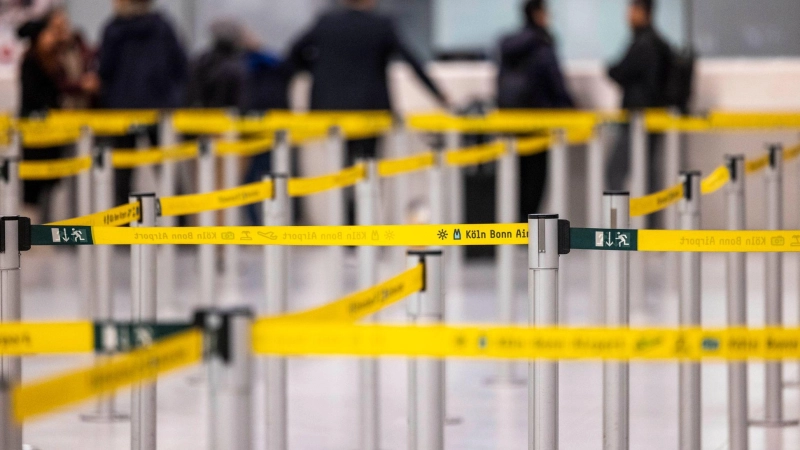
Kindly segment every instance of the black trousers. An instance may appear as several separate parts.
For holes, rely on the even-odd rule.
[[[534,155],[521,157],[519,161],[520,208],[519,215],[521,222],[527,223],[528,215],[538,213],[540,208],[543,197],[547,179],[548,167],[548,156],[546,152]]]

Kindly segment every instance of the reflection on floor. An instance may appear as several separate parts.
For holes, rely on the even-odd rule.
[[[289,437],[291,450],[351,450],[357,447],[357,363],[351,359],[296,358],[289,363]],[[447,402],[449,418],[457,419],[446,431],[446,448],[460,450],[527,449],[527,392],[524,386],[499,386],[488,383],[498,367],[495,362],[455,361],[448,363]],[[25,320],[80,319],[88,304],[81,295],[76,253],[37,248],[23,256],[23,312]],[[677,449],[677,372],[675,364],[637,364],[631,366],[631,449]],[[562,363],[560,370],[560,439],[562,449],[602,449],[601,364],[596,362]],[[198,374],[190,370],[163,378],[158,385],[158,448],[163,450],[207,448],[208,384],[189,381]],[[130,448],[129,423],[95,424],[80,421],[80,413],[92,412],[92,402],[78,408],[48,416],[25,426],[25,441],[43,450],[68,449],[101,450]],[[452,322],[490,323],[496,320],[494,264],[479,261],[452,271],[447,294],[448,316]],[[647,299],[632,299],[632,321],[634,325],[677,324],[677,298],[670,277],[671,258],[666,255],[648,255]],[[382,449],[406,449],[406,362],[400,358],[381,361]],[[328,266],[339,263],[326,257],[325,249],[294,249],[291,268],[291,303],[295,310],[332,300]],[[703,367],[703,449],[727,449],[726,370],[722,363]],[[576,252],[561,259],[568,260],[566,299],[562,298],[562,314],[570,324],[591,324],[597,309],[590,299],[588,255]],[[263,263],[260,249],[241,249],[237,289],[221,285],[219,298],[222,304],[249,303],[258,309],[263,301]],[[160,301],[160,319],[187,319],[198,297],[196,256],[192,249],[181,249],[178,267],[178,298]],[[723,326],[725,319],[725,263],[722,255],[703,255],[703,314],[705,326]],[[751,255],[748,261],[748,283],[751,325],[763,324],[763,256]],[[37,357],[24,360],[24,377],[29,380],[89,363],[92,358],[87,357]],[[120,320],[130,316],[128,252],[118,249],[113,264],[116,314]],[[775,431],[768,437],[763,429],[753,429],[750,434],[751,449],[766,449],[797,448],[800,443],[798,428]],[[798,265],[795,256],[786,256],[785,316],[787,325],[798,323]],[[753,363],[750,372],[751,416],[757,419],[763,412],[763,366]],[[516,277],[518,316],[523,323],[527,315],[525,255],[519,254]],[[405,261],[401,253],[385,251],[380,273],[384,278],[400,271]],[[800,413],[797,389],[786,389],[785,415],[796,419]],[[383,312],[383,320],[401,322],[406,318],[402,303]],[[356,260],[350,255],[345,266],[345,287],[355,286]],[[129,394],[125,390],[117,396],[119,410],[129,412]],[[263,449],[263,420],[258,420],[254,438]],[[795,380],[798,364],[786,364],[786,379]],[[257,387],[257,417],[262,417],[263,388]],[[517,363],[519,378],[527,375],[526,365]]]

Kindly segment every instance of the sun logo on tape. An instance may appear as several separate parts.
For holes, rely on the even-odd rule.
[[[387,241],[391,241],[394,240],[395,235],[393,231],[386,231],[384,235],[384,236]]]
[[[446,240],[448,237],[448,232],[445,230],[440,230],[437,234],[438,238],[441,240]]]

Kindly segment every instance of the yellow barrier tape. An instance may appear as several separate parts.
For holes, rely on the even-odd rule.
[[[417,246],[512,245],[527,245],[528,224],[499,224],[471,225],[440,225],[338,226],[317,226],[303,227],[297,226],[275,227],[220,227],[126,228],[92,227],[93,244],[102,245],[140,245],[157,244],[198,245],[206,244],[237,245],[346,246]]]
[[[236,142],[221,141],[216,143],[216,154],[221,156],[230,155],[235,155],[243,157],[253,156],[271,151],[274,144],[274,140],[271,136],[266,138],[248,140]]]
[[[69,129],[55,128],[43,122],[28,122],[26,125],[20,124],[19,130],[22,136],[22,146],[29,148],[44,148],[71,145],[77,142],[80,137],[80,129]]]
[[[400,158],[391,160],[383,160],[378,162],[378,173],[380,177],[391,177],[418,171],[434,166],[435,162],[435,156],[431,151],[420,154],[404,158]]]
[[[207,193],[160,198],[161,216],[178,216],[194,214],[207,211],[213,211],[242,206],[260,202],[272,198],[273,194],[273,185],[271,181],[263,181],[249,184],[235,188],[216,191]]]
[[[359,164],[343,170],[337,173],[317,177],[303,178],[293,178],[288,181],[288,189],[290,197],[301,197],[308,196],[332,190],[346,187],[354,185],[365,177],[365,167]]]
[[[647,230],[638,230],[638,250],[654,252],[800,252],[800,231],[697,231]]]
[[[57,179],[74,176],[84,172],[90,169],[92,165],[92,160],[91,156],[55,160],[46,160],[22,161],[19,165],[19,173],[20,179],[27,180],[38,180]]]
[[[714,128],[722,129],[726,128],[731,129],[758,129],[781,128],[800,128],[800,114],[790,112],[782,113],[760,112],[713,112],[710,116],[710,122]]]
[[[274,317],[265,318],[258,321],[258,325],[268,325],[287,322],[294,323],[301,322],[352,323],[369,316],[421,290],[424,284],[424,268],[421,264],[391,279],[367,289],[360,291],[328,304],[306,311]]]
[[[791,147],[784,150],[784,154],[783,156],[785,161],[789,161],[794,159],[800,156],[800,145],[796,145],[796,146]]]
[[[227,110],[207,109],[199,109],[197,110],[184,110],[176,111],[173,115],[173,125],[176,130],[184,134],[198,135],[221,134],[236,129],[236,122]]]
[[[521,156],[529,156],[541,153],[547,152],[552,144],[552,138],[549,136],[538,137],[519,139],[516,142],[516,147],[517,153]]]
[[[413,115],[408,118],[408,126],[419,131],[434,132],[460,131],[467,133],[527,133],[527,132],[560,128],[592,129],[598,121],[599,117],[596,113],[584,111],[540,110],[504,110],[491,113],[482,117],[457,117],[444,114],[431,114]]]
[[[630,216],[633,217],[645,216],[662,210],[680,201],[684,194],[684,188],[683,184],[678,184],[669,188],[653,194],[637,198],[630,199]]]
[[[261,323],[254,328],[254,352],[263,355],[295,356],[300,355],[343,355],[363,357],[390,357],[394,356],[479,359],[568,360],[628,360],[657,361],[677,359],[694,361],[707,360],[767,360],[800,359],[800,329],[701,329],[697,328],[675,329],[586,329],[471,326],[436,326],[346,325],[289,323],[269,324]]]
[[[52,223],[48,225],[63,226],[99,226],[116,227],[126,225],[140,219],[140,204],[137,202],[123,205],[104,211],[98,213],[62,221]]]
[[[589,128],[583,129],[578,128],[574,129],[569,129],[567,133],[567,143],[570,145],[582,145],[588,143],[592,139],[593,135],[593,129]]]
[[[680,116],[674,116],[665,111],[657,111],[648,111],[645,116],[645,125],[648,131],[653,132],[679,131],[682,132],[704,132],[712,129],[712,125],[709,119],[702,117]]]
[[[748,175],[754,174],[761,171],[765,169],[769,166],[770,162],[770,155],[765,155],[756,159],[750,159],[745,161],[745,170]]]
[[[502,142],[494,142],[496,143],[484,144],[456,150],[448,150],[445,156],[446,164],[454,166],[466,166],[477,165],[492,162],[501,158],[506,152],[506,145]]]
[[[42,353],[48,354],[59,353],[87,353],[94,352],[94,324],[90,322],[67,322],[63,323],[6,323],[0,324],[0,355],[32,355]]]
[[[59,376],[23,385],[14,389],[12,396],[15,421],[21,423],[33,417],[48,413],[73,404],[82,402],[95,396],[109,393],[138,382],[153,380],[161,374],[201,361],[203,349],[201,331],[191,330],[158,342],[149,347],[140,349],[127,354],[111,357],[107,362]]]
[[[706,178],[701,181],[701,193],[704,195],[708,195],[717,191],[726,185],[730,179],[730,172],[726,166],[720,166]]]
[[[85,126],[91,128],[95,135],[105,136],[124,135],[129,133],[132,127],[138,126],[153,125],[158,122],[160,111],[152,110],[55,110],[48,113],[47,121],[51,126],[77,130]]]
[[[132,168],[150,165],[162,164],[165,161],[175,161],[192,159],[198,155],[197,142],[186,142],[170,148],[164,149],[121,149],[112,151],[112,165],[116,168]]]

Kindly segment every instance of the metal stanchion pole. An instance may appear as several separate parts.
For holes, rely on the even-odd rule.
[[[728,385],[729,441],[731,450],[748,450],[748,384],[747,363],[738,361],[728,363]],[[727,269],[727,319],[729,328],[747,327],[746,258],[744,253],[730,253],[726,255]],[[745,205],[745,157],[741,155],[726,157],[726,165],[730,174],[730,181],[726,187],[727,217],[727,229],[732,230],[744,230],[746,226]]]
[[[679,449],[684,450],[699,450],[701,446],[701,431],[702,427],[701,416],[701,366],[699,362],[680,362],[679,369]],[[681,278],[679,312],[680,327],[701,327],[701,255],[697,253],[681,253]],[[681,226],[682,230],[700,230],[701,173],[697,172],[682,172],[681,176],[684,184],[684,197],[679,206]]]
[[[239,276],[239,259],[240,247],[233,245],[228,245],[223,248],[223,258],[225,270],[224,274],[225,280],[225,297],[230,305],[238,304],[239,296],[238,284]],[[223,157],[223,182],[224,188],[234,188],[240,185],[240,156],[232,153]],[[237,207],[233,208],[228,208],[224,210],[224,224],[227,226],[240,226],[241,209]],[[230,130],[225,134],[224,139],[229,142],[235,142],[239,140],[239,133],[235,130]],[[236,119],[235,113],[231,118]]]
[[[90,246],[93,251],[94,273],[94,301],[91,315],[96,323],[108,323],[113,322],[113,308],[112,261],[114,248],[110,245]],[[114,170],[111,158],[111,148],[107,146],[95,147],[96,152],[92,172],[94,211],[103,211],[114,207]],[[101,395],[97,401],[96,410],[92,413],[80,416],[84,421],[104,423],[127,420],[127,415],[117,412],[115,401],[115,394]],[[114,349],[109,349],[99,356],[95,359],[101,363],[112,354]]]
[[[12,393],[13,385],[4,379],[0,379],[0,448],[5,449],[13,449],[22,448],[21,437],[19,442],[16,441],[17,435],[22,433],[16,429],[13,416]]]
[[[569,162],[567,132],[563,129],[555,129],[553,133],[553,143],[548,154],[549,162],[548,166],[551,191],[551,210],[559,212],[560,217],[568,220],[570,207],[569,196]],[[559,280],[559,314],[566,315],[569,309],[567,305],[568,299],[568,285],[566,277],[568,261],[561,261],[563,272]],[[566,317],[559,317],[560,321],[566,322]]]
[[[498,162],[498,171],[496,179],[497,187],[496,191],[497,223],[514,223],[518,220],[519,190],[519,157],[516,150],[516,139],[509,138],[505,142],[507,148],[506,153]],[[496,246],[497,255],[496,274],[500,323],[510,325],[516,324],[515,311],[515,290],[514,275],[516,247],[512,246]],[[502,361],[498,363],[497,383],[508,385],[517,383],[514,372],[515,363],[511,361]]]
[[[252,329],[253,315],[250,309],[237,309],[223,312],[221,334],[227,337],[227,355],[223,355],[222,364],[215,364],[218,369],[218,384],[216,392],[217,397],[214,402],[218,407],[218,423],[212,424],[212,429],[218,429],[211,446],[215,450],[235,449],[240,450],[250,450],[253,446],[252,438],[253,414],[252,396],[253,390],[253,375]]]
[[[627,450],[629,446],[629,366],[627,362],[604,362],[603,368],[603,450]],[[629,324],[630,294],[630,253],[623,251],[602,251],[605,283],[605,326],[616,328],[627,328]],[[629,210],[630,196],[628,192],[605,192],[603,200],[604,219],[603,226],[610,229],[628,229],[630,220]],[[608,240],[614,240],[617,236],[608,236]]]
[[[444,450],[445,403],[445,364],[442,359],[418,358],[409,360],[409,450]],[[424,290],[409,300],[409,318],[412,323],[423,325],[435,325],[443,323],[445,311],[442,254],[438,249],[433,251],[408,251],[408,264],[411,269],[421,263],[425,266]]]
[[[595,126],[593,136],[588,146],[588,165],[587,188],[588,222],[589,227],[601,227],[603,222],[603,206],[601,194],[604,190],[605,146],[605,125]],[[590,252],[590,270],[591,302],[595,309],[591,311],[593,323],[602,324],[604,320],[604,286],[603,265],[604,255],[600,252]]]
[[[175,293],[176,245],[160,245],[158,249],[158,285],[157,294],[160,301],[177,307],[182,306]],[[160,198],[176,196],[177,172],[177,162],[170,159],[165,159],[160,166],[160,173],[158,194]],[[172,112],[162,112],[160,117],[158,143],[162,149],[172,148],[178,144],[178,136],[174,126]],[[177,223],[176,218],[169,216],[160,216],[157,221],[161,227],[174,227]]]
[[[765,258],[765,327],[783,328],[783,253],[766,253]],[[770,161],[766,174],[767,230],[783,230],[783,149],[780,144],[770,145],[769,151]],[[784,419],[783,404],[783,364],[779,362],[765,362],[765,417],[763,421],[754,422],[754,424],[769,427],[778,427],[793,426],[798,424],[797,420],[790,421]]]
[[[333,262],[329,266],[329,283],[332,299],[340,298],[345,292],[344,282],[345,248],[340,246],[332,246],[327,249],[329,261]],[[345,164],[345,144],[340,127],[330,127],[326,143],[328,173],[335,173],[343,169]],[[346,189],[334,189],[326,194],[328,201],[328,221],[331,226],[340,226],[346,224]]]
[[[198,284],[200,304],[203,308],[217,305],[216,290],[216,268],[215,247],[211,245],[198,245],[199,259],[200,279]],[[202,137],[199,142],[198,173],[198,193],[205,193],[215,191],[215,151],[213,141],[207,137]],[[216,211],[207,211],[199,214],[199,226],[204,227],[213,227],[216,223]]]
[[[77,175],[77,190],[76,194],[77,212],[78,216],[85,216],[92,213],[92,172],[88,171]],[[94,296],[93,284],[94,272],[91,270],[80,270],[81,291],[84,298],[84,310],[83,317],[91,317],[91,311],[93,310]],[[94,137],[92,131],[89,127],[83,127],[77,144],[77,155],[80,157],[91,157],[94,145]],[[93,252],[91,246],[79,246],[77,251],[80,266],[86,268],[93,266]]]
[[[409,204],[409,175],[395,176],[391,181],[393,189],[390,196],[385,197],[391,200],[393,223],[400,225],[406,224],[406,217]],[[394,158],[402,158],[410,155],[409,135],[402,118],[398,118],[395,122],[391,137],[391,153]],[[394,247],[392,261],[397,261],[398,265],[403,263],[403,253],[404,249],[401,247]]]
[[[529,314],[529,323],[537,327],[552,327],[558,325],[559,229],[558,215],[530,215],[528,220],[529,252],[529,272],[528,276],[530,309]],[[558,363],[554,361],[536,361],[529,364],[529,450],[558,450]]]
[[[676,174],[680,173],[681,169],[681,144],[683,136],[676,126],[667,130],[665,134],[664,145],[665,150],[663,180],[673,180]],[[666,286],[666,293],[677,293],[679,283],[678,276],[678,253],[665,253],[667,281]],[[666,209],[664,213],[666,229],[675,230],[680,229],[678,207],[673,206]],[[677,111],[672,109],[671,114],[673,119],[678,119],[681,114]]]
[[[0,199],[0,206],[3,216],[14,216],[19,214],[20,210],[21,188],[21,182],[19,176],[19,162],[21,159],[22,134],[15,130],[10,130],[10,144],[7,152],[2,158],[4,169],[2,175],[2,183],[0,183],[0,189],[2,189],[2,199]]]
[[[145,335],[148,325],[154,323],[157,317],[156,286],[157,282],[156,247],[147,245],[131,245],[131,262],[132,322],[143,326],[137,330],[138,345],[151,345],[153,340],[152,336]],[[157,420],[156,381],[145,383],[138,383],[132,387],[131,398],[131,434],[132,450],[156,450]],[[156,206],[157,202],[155,194],[131,194],[130,202],[139,202],[140,219],[132,224],[133,227],[154,227],[156,223]]]
[[[645,127],[644,111],[631,111],[630,116],[630,141],[631,145],[630,156],[630,194],[634,199],[648,194],[649,186],[648,180],[649,156],[647,141],[647,131]],[[631,298],[640,305],[645,305],[647,301],[646,278],[646,271],[647,255],[642,252],[636,252],[631,255]],[[647,217],[631,217],[631,227],[635,229],[646,229]]]
[[[267,357],[265,361],[266,389],[266,412],[267,446],[268,450],[286,450],[287,446],[287,364],[285,358]],[[284,246],[265,246],[266,272],[265,276],[266,292],[266,301],[263,313],[269,317],[285,313],[288,308],[288,267],[289,263],[288,248]],[[281,174],[273,176],[273,198],[264,202],[264,216],[266,226],[284,226],[290,224],[290,211],[287,185],[288,177]]]
[[[465,179],[463,169],[457,166],[452,166],[446,173],[447,186],[446,202],[444,205],[448,214],[443,218],[453,224],[461,224],[465,222],[465,201],[464,197],[465,193]],[[458,246],[449,249],[446,259],[448,274],[448,280],[455,281],[459,286],[462,278],[465,252],[463,247]],[[445,151],[450,150],[458,150],[461,146],[461,134],[457,131],[452,131],[445,134]],[[460,310],[460,305],[455,306]]]
[[[359,406],[360,418],[360,450],[376,450],[380,448],[380,410],[379,395],[380,391],[379,376],[379,363],[377,359],[363,359],[359,361],[360,369],[360,402]],[[377,225],[378,199],[378,181],[377,164],[374,158],[365,158],[360,161],[365,167],[366,177],[356,187],[356,201],[357,223],[361,226]],[[378,283],[378,247],[372,246],[361,246],[356,248],[358,263],[358,289],[366,289]],[[375,314],[366,322],[374,322],[379,314]]]
[[[3,239],[0,243],[0,322],[19,322],[21,318],[21,302],[20,251],[29,250],[29,244],[22,241],[21,236],[26,233],[30,237],[30,220],[26,218],[4,216],[0,221],[3,232]],[[0,378],[11,385],[18,385],[22,379],[20,357],[2,357],[0,361]],[[10,421],[6,430],[8,434],[3,438],[10,449],[22,449],[22,426]],[[3,409],[10,408],[10,398],[6,398],[6,403],[0,406]]]

